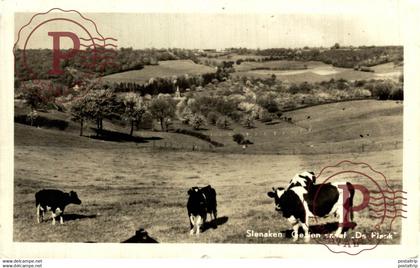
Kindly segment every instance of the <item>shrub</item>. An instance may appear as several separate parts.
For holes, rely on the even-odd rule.
[[[200,129],[201,126],[205,124],[205,119],[203,115],[199,114],[193,114],[190,119],[189,122],[190,125],[196,130]]]
[[[267,110],[263,110],[260,114],[260,121],[264,123],[269,122],[271,122],[273,119],[273,114],[269,113]]]
[[[389,82],[380,82],[374,86],[372,93],[372,95],[380,100],[385,100],[389,99],[390,95],[393,90],[393,85]]]
[[[178,133],[192,136],[208,142],[212,144],[213,146],[220,147],[224,146],[223,144],[212,140],[211,139],[209,136],[202,133],[197,132],[185,129],[176,129],[175,132]]]
[[[349,87],[347,80],[343,79],[338,79],[336,85],[337,89],[342,90],[348,89]]]
[[[396,88],[398,89],[394,89],[390,94],[389,98],[393,100],[403,100],[404,98],[404,93],[402,88]]]
[[[235,112],[231,113],[230,118],[235,122],[240,122],[242,119],[243,118],[243,114],[239,111],[233,111]]]
[[[148,111],[146,111],[143,115],[141,119],[137,124],[137,130],[142,129],[152,129],[153,127],[154,120],[152,114]]]
[[[369,97],[373,96],[372,95],[371,91],[367,90],[367,89],[356,88],[352,91],[354,95],[354,97],[358,97],[358,98],[362,97],[364,98]]]
[[[275,99],[275,95],[273,94],[266,94],[268,95],[264,95],[258,98],[257,99],[257,104],[267,110],[268,112],[273,113],[277,112],[279,109],[278,105]]]
[[[207,118],[207,122],[212,125],[216,125],[216,123],[218,119],[221,115],[219,113],[211,111],[211,112],[208,113]]]
[[[366,81],[364,80],[357,80],[354,82],[354,86],[357,87],[363,87],[366,83]]]
[[[310,93],[310,92],[313,88],[313,85],[307,82],[302,82],[302,83],[298,85],[293,83],[293,84],[290,85],[288,89],[288,92],[292,94],[303,93],[303,94]]]
[[[222,117],[219,117],[216,123],[216,126],[221,129],[228,129],[231,124],[231,123],[228,117],[224,116],[220,116]]]
[[[290,85],[288,89],[288,92],[292,94],[295,94],[299,93],[300,90],[299,89],[298,85],[297,85],[293,83],[293,84]]]

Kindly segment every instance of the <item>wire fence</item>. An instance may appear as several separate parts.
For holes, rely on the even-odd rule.
[[[234,143],[220,147],[216,147],[210,144],[206,144],[202,143],[198,144],[186,144],[167,141],[163,142],[158,142],[152,141],[152,149],[156,150],[202,152],[242,153],[249,154],[255,153],[260,154],[298,155],[336,154],[355,153],[361,153],[370,152],[402,149],[403,145],[403,141],[377,141],[365,142],[351,141],[313,144],[307,143],[301,143],[279,144],[272,143],[266,144],[238,145]]]

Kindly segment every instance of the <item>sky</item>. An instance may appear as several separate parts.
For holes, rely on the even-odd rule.
[[[108,13],[83,13],[83,16],[95,22],[99,33],[104,37],[112,37],[118,40],[110,42],[118,47],[147,48],[179,48],[220,49],[232,47],[261,48],[286,47],[330,47],[336,42],[343,46],[378,45],[403,45],[401,18],[396,11],[387,8],[382,9],[378,7],[374,12],[340,12],[323,14],[319,13],[312,14],[295,12],[287,13],[272,12],[256,13]],[[84,26],[93,37],[99,37],[90,21],[86,20],[75,13],[52,13],[45,15],[35,16],[31,24],[22,29],[18,44],[22,49],[27,39],[26,48],[52,48],[52,37],[47,35],[49,31],[67,31],[75,33],[77,36],[87,38],[86,32],[78,25],[74,21]],[[15,13],[15,40],[17,40],[19,29],[30,21],[34,13]],[[73,46],[70,38],[61,38],[61,48],[67,48]],[[30,36],[28,35],[37,25],[41,25]],[[72,22],[63,20],[63,18],[72,20]],[[59,19],[47,22],[51,19]]]

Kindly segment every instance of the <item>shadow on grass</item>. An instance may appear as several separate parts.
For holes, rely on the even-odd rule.
[[[265,125],[276,125],[280,123],[280,121],[274,121],[270,122],[266,122]]]
[[[100,130],[93,128],[92,129],[95,133],[96,131],[96,135],[91,135],[90,138],[95,139],[107,141],[122,142],[127,142],[146,143],[155,140],[160,140],[163,138],[154,136],[152,137],[147,137],[131,136],[128,134],[114,131],[106,130]]]
[[[159,243],[158,241],[151,237],[149,235],[145,229],[141,228],[138,230],[137,230],[135,235],[126,240],[121,242],[122,243]]]
[[[331,233],[338,229],[338,222],[331,222],[333,223],[329,223],[316,225],[309,226],[309,233],[318,234],[326,234]],[[287,230],[282,233],[284,233],[286,238],[292,238],[292,234],[293,230]],[[352,223],[352,227],[343,227],[343,232],[347,232],[350,229],[352,229],[358,225],[356,223]],[[300,233],[304,233],[302,228],[300,227],[298,232]]]
[[[212,229],[216,229],[219,225],[223,225],[224,224],[228,221],[228,217],[224,216],[220,217],[219,217],[214,220],[209,222],[205,222],[202,227],[202,232],[204,232],[209,229],[212,228]]]
[[[65,214],[63,215],[63,219],[64,223],[66,221],[72,221],[81,219],[90,218],[96,218],[97,215],[94,214],[90,215],[74,214]]]

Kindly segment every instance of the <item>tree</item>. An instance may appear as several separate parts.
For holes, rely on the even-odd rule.
[[[279,108],[277,103],[275,99],[276,97],[276,95],[271,93],[269,94],[265,94],[257,98],[257,104],[264,108],[270,113],[275,113],[279,111]]]
[[[116,96],[112,89],[107,89],[105,90],[100,90],[94,93],[92,101],[93,101],[91,106],[92,110],[91,112],[96,123],[97,124],[98,134],[102,133],[103,127],[103,119],[119,118],[119,115],[122,114],[122,104],[118,101]]]
[[[80,136],[83,136],[83,133],[84,121],[90,118],[90,116],[87,105],[88,105],[87,100],[89,99],[85,98],[81,98],[77,100],[76,100],[71,107],[71,111],[72,119],[80,122]]]
[[[332,49],[339,49],[340,48],[340,44],[339,43],[335,43],[331,48]]]
[[[132,136],[133,135],[134,125],[141,121],[142,118],[146,111],[146,109],[143,103],[141,98],[138,94],[132,93],[130,93],[125,96],[122,101],[123,103],[124,108],[123,117],[124,119],[129,121],[130,123],[130,136]]]
[[[380,82],[378,83],[374,86],[372,91],[372,95],[376,97],[380,100],[388,100],[391,93],[394,89],[394,85],[390,82],[386,81],[387,82]]]
[[[255,124],[254,121],[255,119],[253,115],[246,115],[243,121],[243,125],[247,128],[253,128]]]
[[[47,90],[45,90],[38,85],[29,85],[28,87],[24,87],[23,93],[23,97],[26,102],[26,104],[32,109],[30,110],[35,110],[42,107],[45,107],[48,103],[53,102],[53,98],[52,96],[48,94]]]
[[[210,111],[207,116],[207,122],[212,125],[216,125],[216,123],[218,119],[221,115],[220,114],[216,112]]]
[[[191,118],[190,119],[190,124],[195,130],[199,130],[201,126],[205,124],[205,119],[203,115],[199,114],[193,114]]]
[[[219,128],[223,129],[227,129],[231,124],[231,123],[228,117],[224,116],[220,116],[222,117],[219,117],[216,123],[216,126]]]
[[[104,89],[100,90],[92,90],[85,95],[83,97],[80,104],[76,105],[74,109],[76,119],[79,120],[82,118],[77,119],[78,114],[82,115],[84,119],[88,119],[96,122],[97,131],[97,135],[101,135],[103,128],[103,119],[108,118],[106,119],[119,118],[122,113],[123,115],[123,106],[121,102],[117,100],[117,98],[113,90],[109,89],[105,90]],[[81,108],[82,110],[78,112]]]
[[[167,119],[171,118],[175,116],[175,110],[176,106],[174,101],[172,99],[166,98],[154,98],[150,103],[149,109],[154,118],[158,120],[160,123],[162,132],[166,129],[167,132],[167,126],[165,126],[165,122],[167,122]]]

